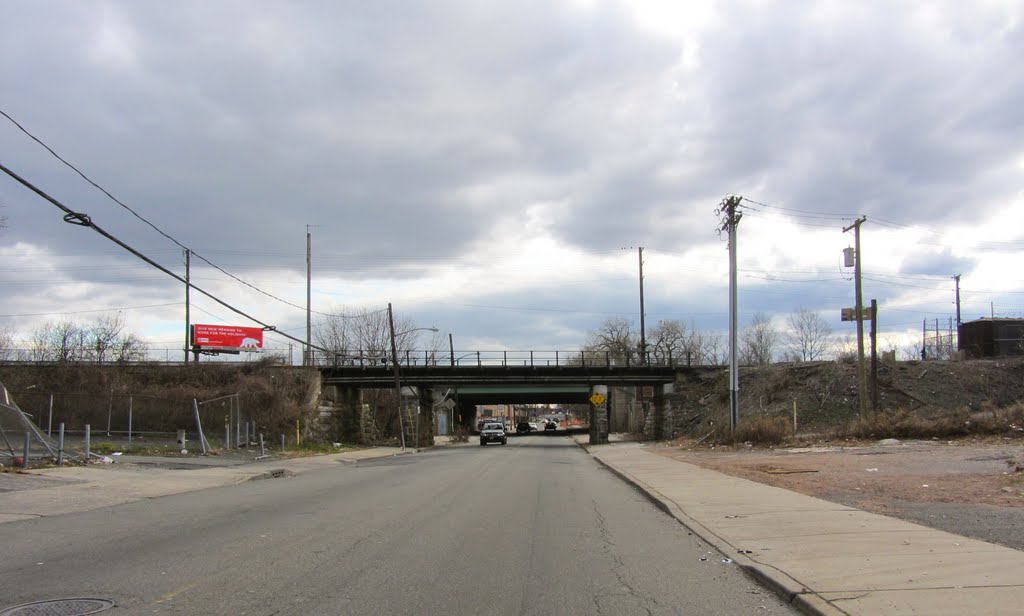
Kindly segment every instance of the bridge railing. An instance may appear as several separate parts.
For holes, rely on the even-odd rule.
[[[637,353],[617,353],[605,351],[555,350],[508,350],[439,352],[435,350],[406,350],[398,354],[399,365],[404,368],[485,367],[596,367],[605,368],[649,366],[654,367],[676,367],[696,365],[690,356],[675,357],[670,353],[663,354],[649,353],[643,358]],[[392,358],[390,352],[357,350],[330,354],[318,351],[314,356],[315,365],[325,367],[348,367],[377,368],[391,366]]]

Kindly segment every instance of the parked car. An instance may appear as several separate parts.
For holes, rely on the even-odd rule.
[[[531,431],[530,424],[527,422],[519,422],[516,426],[516,434],[527,434]]]
[[[548,420],[545,424],[545,431],[547,431],[556,430],[558,426],[557,422],[553,420]]]
[[[534,422],[529,422],[530,431],[537,431],[540,429],[538,424]]]
[[[487,422],[482,428],[480,432],[480,445],[484,446],[489,442],[498,442],[503,445],[507,444],[507,436],[503,424],[496,422]]]

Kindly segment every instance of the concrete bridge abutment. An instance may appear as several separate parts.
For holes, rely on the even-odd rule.
[[[648,436],[656,440],[668,440],[674,437],[675,433],[674,416],[674,410],[671,403],[671,395],[674,391],[674,384],[667,384],[655,388],[653,403],[653,411],[648,417]]]
[[[362,402],[361,390],[356,387],[343,387],[329,384],[321,389],[320,415],[323,428],[332,441],[365,445],[373,444],[378,438],[370,413],[369,405]]]
[[[596,385],[591,388],[591,393],[590,400],[591,404],[589,421],[590,425],[590,444],[605,444],[609,442],[609,430],[608,419],[609,415],[608,406],[610,404],[609,397],[608,387],[604,385]]]

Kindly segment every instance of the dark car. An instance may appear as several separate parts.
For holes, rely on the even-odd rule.
[[[490,442],[498,442],[503,445],[507,444],[507,438],[503,424],[496,422],[487,422],[482,428],[480,432],[480,445],[483,446]]]
[[[519,422],[516,426],[516,434],[527,434],[531,432],[532,428],[528,422]]]
[[[548,420],[545,424],[544,430],[549,431],[556,430],[558,426],[557,422],[553,420]]]

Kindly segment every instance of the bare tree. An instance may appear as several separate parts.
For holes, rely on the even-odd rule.
[[[110,355],[121,345],[125,327],[125,321],[123,313],[119,313],[100,316],[88,331],[89,342],[88,347],[89,359],[98,363],[103,363],[111,360]]]
[[[612,364],[624,364],[628,362],[636,362],[638,358],[637,351],[637,336],[633,330],[633,324],[627,319],[620,317],[611,317],[601,323],[597,330],[590,333],[583,350],[588,353],[601,355],[600,360],[603,364],[606,356]]]
[[[778,345],[779,335],[773,324],[763,313],[757,312],[753,316],[749,325],[740,332],[739,340],[740,344],[739,357],[741,363],[749,365],[765,365],[771,363],[775,354]]]
[[[118,362],[123,363],[145,359],[144,341],[133,333],[126,331],[123,314],[101,317],[93,327],[84,326],[69,320],[63,320],[55,324],[48,322],[30,333],[29,340],[29,359],[33,361],[48,361],[62,363],[72,363],[89,361],[100,362]]]
[[[828,323],[817,313],[803,307],[788,315],[787,322],[789,329],[785,334],[785,339],[788,343],[792,354],[798,361],[812,361],[823,359],[830,350],[832,329]]]
[[[49,361],[61,363],[72,363],[83,355],[86,333],[82,327],[68,320],[63,320],[55,324],[48,322],[33,331],[30,337],[30,349],[32,359],[36,361]]]
[[[677,364],[692,362],[700,363],[699,335],[693,329],[687,329],[686,325],[677,320],[662,320],[649,332],[647,338],[649,347],[653,356],[653,361],[666,363],[671,359],[672,363]]]
[[[356,355],[356,345],[354,339],[353,328],[350,322],[350,317],[345,310],[341,309],[322,316],[318,316],[312,327],[313,341],[317,346],[328,349],[334,354],[335,358],[344,358]]]
[[[334,355],[335,360],[345,362],[364,362],[385,363],[391,360],[390,331],[387,312],[382,310],[361,310],[351,311],[344,308],[337,308],[327,315],[319,317],[313,327],[313,339],[318,346],[329,349]],[[435,336],[423,347],[421,341],[421,334],[427,328],[421,328],[410,318],[395,318],[395,340],[400,362],[423,359],[422,351],[427,357],[436,356],[441,341]]]
[[[0,330],[0,361],[10,361],[16,359],[17,350],[15,338],[13,330],[3,326]]]

